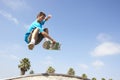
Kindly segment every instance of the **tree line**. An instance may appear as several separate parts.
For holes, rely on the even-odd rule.
[[[26,72],[30,69],[31,65],[29,59],[28,58],[24,58],[20,61],[20,65],[19,63],[18,68],[19,68],[21,72],[20,71],[21,75],[25,75],[25,71]],[[50,65],[46,71],[46,73],[50,74],[54,74],[55,73],[55,69],[51,66]],[[74,76],[75,76],[75,72],[73,68],[69,68],[67,74],[67,75]],[[80,76],[84,79],[87,79],[88,78],[86,74],[85,73]],[[30,70],[29,74],[34,74],[34,71],[32,70]],[[97,80],[94,76],[91,80]],[[101,78],[101,80],[106,80],[105,78]],[[108,80],[114,80],[111,78],[109,79]]]

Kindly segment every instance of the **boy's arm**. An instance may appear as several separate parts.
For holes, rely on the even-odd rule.
[[[48,15],[46,19],[45,17],[45,21],[49,20],[52,16],[53,15]]]
[[[46,37],[52,41],[54,43],[55,43],[57,42],[53,40],[55,39],[53,39],[45,32],[41,32],[41,34],[45,37]]]
[[[53,16],[49,15],[41,22],[41,23],[43,26],[45,22],[49,20],[47,19],[49,19]]]

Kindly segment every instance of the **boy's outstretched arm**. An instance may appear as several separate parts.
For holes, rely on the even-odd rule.
[[[45,21],[49,20],[52,16],[53,15],[48,15],[45,19]]]
[[[56,41],[49,36],[46,32],[42,32],[41,34],[45,37],[46,37],[52,41],[54,43],[56,43]]]

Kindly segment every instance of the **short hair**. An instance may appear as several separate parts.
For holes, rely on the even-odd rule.
[[[42,15],[46,17],[46,14],[43,12],[39,12],[39,15],[38,13],[37,18],[40,16],[42,16]]]

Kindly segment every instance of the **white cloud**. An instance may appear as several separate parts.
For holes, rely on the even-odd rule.
[[[120,44],[115,43],[111,42],[105,42],[103,43],[102,43],[99,45],[93,50],[91,54],[94,56],[103,56],[110,55],[119,54],[120,52]]]
[[[99,68],[104,66],[104,63],[102,62],[103,61],[97,60],[91,64],[96,68]]]
[[[14,10],[18,10],[28,8],[28,6],[25,1],[26,0],[2,0],[3,3],[10,8]]]
[[[109,41],[111,38],[111,36],[107,34],[103,33],[99,33],[101,34],[97,34],[99,35],[96,37],[98,41],[102,42]]]
[[[18,22],[17,18],[13,17],[11,14],[4,11],[1,11],[0,9],[0,15],[4,16],[4,17],[13,22],[16,24],[19,24],[19,20]]]
[[[79,64],[79,67],[83,69],[88,69],[88,65],[84,64]]]

